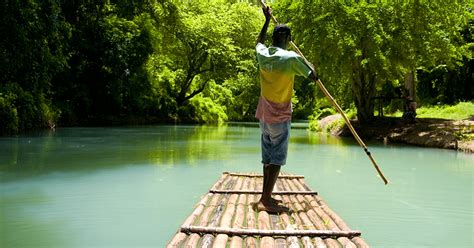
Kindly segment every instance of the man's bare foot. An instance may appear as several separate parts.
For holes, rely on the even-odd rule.
[[[286,207],[280,205],[274,204],[264,204],[264,203],[260,201],[255,203],[255,208],[259,211],[265,211],[269,213],[277,213],[290,212],[290,209]]]
[[[278,199],[271,198],[272,205],[273,204],[277,205],[283,202],[281,201],[283,200],[278,200]]]
[[[270,198],[270,200],[271,204],[276,205],[277,205],[282,203],[282,200],[274,199],[275,198]],[[260,199],[259,202],[261,201]]]

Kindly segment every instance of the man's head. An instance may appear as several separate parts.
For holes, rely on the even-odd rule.
[[[285,49],[287,49],[288,45],[291,40],[291,30],[287,25],[283,24],[279,24],[275,26],[272,37],[272,45],[278,47]]]

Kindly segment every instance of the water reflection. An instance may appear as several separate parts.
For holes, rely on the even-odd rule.
[[[260,172],[260,132],[255,124],[239,126],[161,126],[126,128],[64,128],[51,132],[0,139],[0,247],[39,246],[47,247],[148,246],[163,247],[191,211],[198,200],[219,177],[222,171]],[[323,196],[333,209],[341,215],[353,229],[361,229],[367,242],[375,247],[389,246],[400,247],[420,246],[429,247],[471,247],[473,225],[474,155],[444,150],[368,143],[371,152],[391,182],[388,186],[384,186],[362,149],[351,139],[343,139],[312,133],[302,129],[294,129],[291,134],[288,162],[282,171],[305,175],[305,181]],[[420,235],[419,230],[424,230],[429,226],[431,231]]]

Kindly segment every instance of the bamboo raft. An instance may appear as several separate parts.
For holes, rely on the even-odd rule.
[[[273,193],[275,199],[282,200],[282,204],[290,208],[292,212],[288,213],[272,214],[254,209],[253,204],[259,200],[263,182],[262,174],[229,173],[225,172],[222,176],[196,206],[193,212],[184,222],[176,234],[168,244],[167,247],[314,247],[370,247],[360,236],[360,231],[350,229],[346,223],[333,211],[326,204],[321,198],[304,183],[303,176],[284,174],[280,174],[276,183]]]

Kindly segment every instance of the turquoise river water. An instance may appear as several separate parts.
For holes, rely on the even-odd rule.
[[[53,131],[0,138],[0,247],[164,247],[200,199],[224,171],[243,172],[261,172],[259,129],[254,125],[241,126],[163,126],[112,128],[63,128]],[[281,170],[291,173],[304,175],[306,183],[323,197],[332,209],[340,215],[352,229],[361,230],[363,238],[373,247],[473,247],[474,225],[474,155],[447,150],[368,143],[370,150],[391,183],[385,187],[362,149],[350,139],[343,139],[312,133],[302,129],[293,129],[289,149],[288,164]]]

